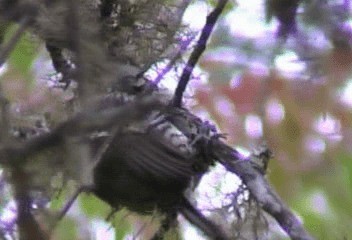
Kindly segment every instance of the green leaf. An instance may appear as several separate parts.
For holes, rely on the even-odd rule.
[[[51,238],[54,239],[67,240],[78,239],[77,224],[74,220],[68,218],[64,218],[59,224],[55,230],[55,238]]]
[[[81,208],[84,213],[91,218],[94,218],[98,217],[102,219],[106,219],[113,211],[111,207],[107,204],[92,194],[81,194],[79,198]],[[113,215],[111,219],[111,223],[115,229],[115,240],[123,240],[127,234],[131,231],[131,226],[129,222],[125,220],[126,212],[124,211],[119,211]]]
[[[112,211],[111,207],[96,197],[92,194],[80,194],[79,199],[80,205],[84,213],[91,218],[96,217],[106,218],[111,211]]]
[[[38,49],[39,45],[38,42],[36,42],[31,34],[27,32],[25,32],[17,43],[15,48],[11,53],[9,57],[9,60],[10,64],[14,66],[18,71],[26,77],[30,77],[30,72],[33,63],[38,54]],[[10,28],[5,35],[5,39],[4,43],[7,44],[6,43],[11,37],[14,34],[18,27],[14,25],[10,27]]]
[[[121,222],[117,225],[119,226],[114,226],[115,230],[115,240],[121,240],[125,239],[125,237],[130,231],[131,233],[131,226],[128,221],[119,221]]]
[[[346,154],[342,154],[337,158],[340,160],[342,168],[343,168],[343,177],[351,196],[352,198],[352,192],[351,194],[352,188],[352,154],[350,154],[344,153]]]
[[[53,210],[57,210],[57,211],[61,209],[65,202],[65,200],[67,196],[68,195],[64,192],[63,192],[51,199],[50,204],[50,208]]]

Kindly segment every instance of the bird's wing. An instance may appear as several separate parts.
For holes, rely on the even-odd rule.
[[[124,162],[130,169],[143,179],[149,180],[150,179],[159,181],[161,183],[167,183],[175,181],[183,182],[191,177],[194,172],[192,167],[193,163],[191,157],[180,150],[162,137],[155,134],[145,133],[126,133],[119,136],[118,134],[106,154],[116,154],[117,159]]]

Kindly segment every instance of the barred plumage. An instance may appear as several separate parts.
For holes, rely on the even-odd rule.
[[[203,175],[214,162],[210,157],[204,154],[204,149],[212,138],[218,136],[213,126],[200,120],[185,109],[168,106],[163,109],[154,111],[141,120],[136,120],[116,131],[109,145],[94,169],[94,193],[115,208],[124,207],[139,213],[151,213],[157,210],[170,216],[176,216],[177,211],[181,213],[194,224],[211,236],[217,239],[226,239],[219,229],[209,221],[190,204],[185,196],[185,192],[191,185],[192,181],[198,181],[199,177]],[[126,97],[126,93],[114,95],[118,98],[117,104],[123,104],[134,99],[134,95]],[[171,100],[168,96],[161,94],[162,99]],[[155,87],[151,94],[160,94]],[[153,88],[140,88],[144,91]]]

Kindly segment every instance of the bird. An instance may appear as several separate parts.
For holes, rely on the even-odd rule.
[[[196,184],[214,163],[213,159],[207,155],[206,150],[212,139],[220,137],[213,125],[200,119],[184,108],[174,107],[170,104],[166,104],[164,108],[153,111],[140,120],[133,121],[117,129],[111,138],[108,145],[102,154],[93,171],[94,179],[93,193],[115,209],[123,207],[140,214],[152,214],[155,210],[166,216],[161,224],[161,229],[154,234],[153,240],[163,239],[163,235],[174,221],[179,213],[201,230],[212,239],[223,240],[228,238],[221,228],[206,218],[190,201],[187,195],[192,184]],[[112,95],[114,99],[119,99],[118,104],[124,104],[131,101],[142,95],[158,94],[167,102],[171,99],[166,94],[162,94],[160,89],[152,81],[131,76],[120,80],[117,88]]]

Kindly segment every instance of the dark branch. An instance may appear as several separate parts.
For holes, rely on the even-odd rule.
[[[234,173],[241,178],[243,182],[248,188],[252,195],[267,213],[274,217],[284,231],[289,235],[292,240],[312,240],[314,239],[304,228],[301,222],[297,218],[282,201],[274,191],[264,177],[262,173],[254,168],[253,167],[250,159],[244,157],[240,153],[218,140],[213,141],[212,151],[216,159],[229,171]]]
[[[173,106],[177,107],[181,107],[182,103],[183,94],[186,88],[189,81],[194,68],[200,57],[206,48],[206,45],[214,26],[217,21],[219,16],[222,12],[228,0],[219,0],[219,1],[216,7],[207,17],[205,26],[204,26],[199,39],[197,42],[196,46],[191,55],[184,69],[177,87],[174,95],[173,102]]]
[[[60,212],[58,216],[56,221],[58,222],[63,219],[63,218],[67,213],[69,211],[73,204],[81,193],[86,192],[91,192],[91,187],[81,186],[83,187],[79,187],[64,206]]]
[[[136,101],[136,102],[124,105],[120,107],[110,108],[102,110],[93,109],[76,115],[76,116],[58,126],[50,132],[29,140],[26,142],[15,145],[5,146],[0,146],[0,163],[2,164],[11,165],[22,164],[29,158],[42,150],[62,144],[65,140],[66,137],[77,136],[87,133],[94,130],[98,130],[104,128],[108,128],[125,124],[133,119],[138,119],[144,116],[148,112],[160,108],[162,105],[156,98],[148,97]]]
[[[195,208],[192,205],[188,200],[184,198],[183,201],[183,206],[180,210],[180,212],[188,221],[201,230],[208,236],[212,239],[219,240],[225,240],[229,239],[219,226],[216,225],[210,221],[200,212]]]
[[[14,193],[16,201],[17,207],[17,223],[19,234],[19,240],[32,240],[30,239],[44,240],[48,239],[45,232],[41,228],[38,223],[35,219],[31,211],[32,209],[32,201],[29,195],[28,177],[24,171],[24,170],[19,167],[14,167],[12,173],[12,181],[14,188]]]
[[[34,3],[31,1],[8,0],[7,0],[1,0],[0,3],[0,18],[1,20],[17,22],[18,23],[25,18],[28,17],[32,19],[37,13],[38,11],[38,6]]]
[[[59,213],[57,217],[51,226],[49,230],[47,235],[51,236],[52,233],[55,229],[57,225],[66,215],[72,206],[73,204],[77,199],[80,194],[84,192],[91,192],[91,187],[89,186],[84,186],[77,188],[73,195],[65,204]]]
[[[57,72],[62,74],[62,79],[59,81],[65,84],[64,88],[66,88],[70,85],[70,80],[73,76],[73,70],[66,59],[65,58],[62,53],[62,49],[53,45],[49,42],[47,40],[46,44],[46,48],[52,60],[53,66],[56,71]]]

